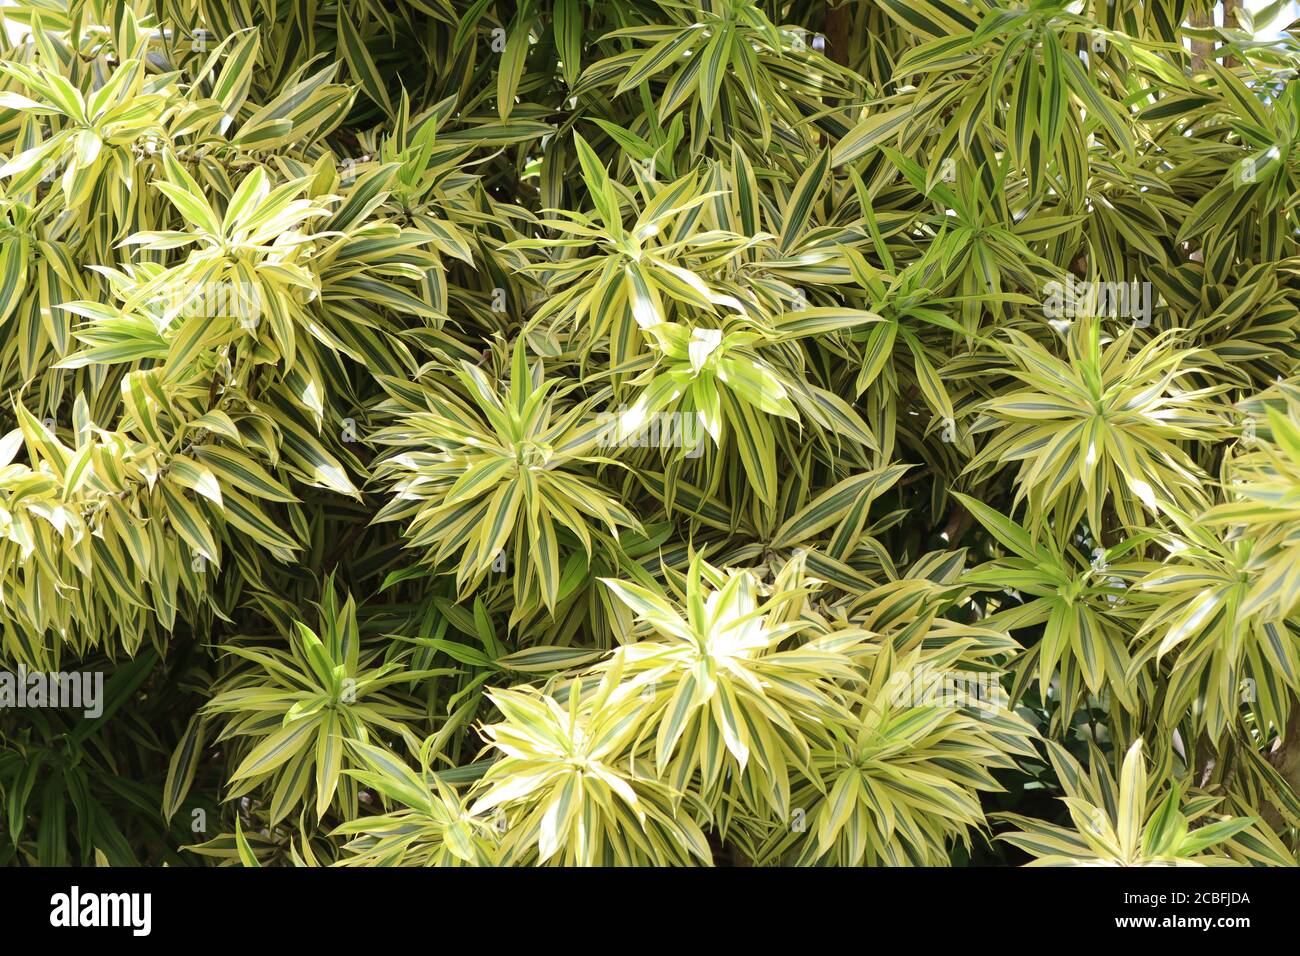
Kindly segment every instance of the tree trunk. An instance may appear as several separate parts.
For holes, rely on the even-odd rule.
[[[1290,712],[1281,738],[1268,756],[1269,761],[1286,782],[1293,792],[1300,793],[1300,701],[1293,700]],[[1263,816],[1266,822],[1275,829],[1283,829],[1285,825],[1280,813],[1270,805],[1263,808]]]
[[[1207,64],[1213,57],[1213,44],[1211,40],[1192,39],[1192,74],[1203,72],[1207,69]],[[1190,26],[1197,28],[1208,28],[1214,25],[1212,14],[1198,13],[1193,13],[1188,20]]]
[[[1224,12],[1223,21],[1223,27],[1228,28],[1239,26],[1237,11],[1241,5],[1241,0],[1223,0],[1223,8]],[[1240,62],[1234,57],[1230,56],[1225,59],[1225,66],[1230,67],[1236,66]]]
[[[849,67],[849,51],[852,22],[852,11],[848,3],[844,2],[840,6],[827,8],[823,21],[823,32],[826,38],[826,47],[825,52],[829,59],[842,66]]]

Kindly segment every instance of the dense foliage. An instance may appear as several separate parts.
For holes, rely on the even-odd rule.
[[[819,0],[25,0],[3,7],[0,101],[0,658],[13,687],[104,675],[95,706],[0,694],[0,858],[11,863],[307,865],[679,865],[1295,864],[1300,809],[1300,41],[1255,39],[1250,15],[1213,29],[1204,0]]]

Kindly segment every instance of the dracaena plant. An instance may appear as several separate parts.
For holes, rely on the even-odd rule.
[[[1183,440],[1213,438],[1226,424],[1212,398],[1225,389],[1221,384],[1198,388],[1187,378],[1197,371],[1195,353],[1178,345],[1173,331],[1157,335],[1139,346],[1134,325],[1111,336],[1103,334],[1103,323],[1097,317],[1081,316],[1067,326],[1067,356],[1058,358],[1036,340],[1016,330],[1008,330],[1009,343],[1002,347],[1010,366],[1006,371],[1024,388],[1010,390],[983,403],[982,412],[996,428],[988,442],[967,468],[976,471],[991,462],[1019,464],[1016,500],[1027,500],[1035,517],[1058,512],[1069,524],[1084,516],[1096,535],[1104,533],[1103,506],[1109,502],[1128,527],[1142,526],[1138,504],[1156,514],[1162,502],[1189,509],[1206,503],[1202,488],[1206,478],[1180,445]]]
[[[694,9],[668,3],[657,5],[665,22],[625,28],[610,35],[641,41],[645,46],[592,64],[579,80],[578,89],[616,83],[614,95],[625,94],[665,72],[669,73],[653,115],[662,124],[678,109],[691,109],[692,152],[700,153],[714,123],[721,117],[736,123],[742,115],[765,143],[773,136],[773,112],[790,125],[798,127],[799,107],[814,90],[818,96],[851,96],[862,84],[814,47],[813,35],[801,27],[783,29],[753,0],[714,0]]]
[[[489,865],[495,857],[496,829],[491,820],[471,814],[466,797],[435,776],[430,786],[427,766],[419,775],[390,752],[370,744],[352,742],[349,748],[363,760],[363,769],[349,769],[347,773],[401,808],[351,820],[334,829],[334,835],[352,837],[343,848],[347,855],[336,865],[351,866],[438,866]]]
[[[555,231],[556,237],[516,239],[511,248],[552,251],[552,257],[524,266],[526,272],[537,273],[552,296],[531,316],[531,325],[578,326],[585,341],[606,343],[616,368],[642,351],[637,331],[662,323],[677,309],[745,311],[745,306],[727,291],[710,286],[709,277],[750,240],[728,231],[705,229],[699,212],[711,198],[696,171],[663,185],[643,174],[637,177],[641,203],[610,175],[586,140],[575,133],[574,144],[595,216],[570,210],[554,210],[554,217],[540,220],[537,225]],[[634,222],[625,226],[624,202],[633,206]]]
[[[1220,533],[1184,514],[1172,512],[1177,531],[1156,539],[1168,555],[1133,585],[1134,600],[1146,604],[1146,614],[1135,637],[1139,649],[1131,665],[1136,669],[1153,663],[1169,667],[1162,680],[1164,715],[1168,721],[1191,711],[1195,700],[1195,720],[1215,739],[1221,736],[1245,703],[1253,704],[1273,726],[1284,726],[1300,681],[1300,630],[1294,622],[1263,607],[1252,585],[1268,572],[1267,553],[1249,538],[1225,541]]]
[[[1151,688],[1135,678],[1134,660],[1129,648],[1130,636],[1117,604],[1124,598],[1124,581],[1108,563],[1106,551],[1095,547],[1093,555],[1085,555],[1076,542],[1058,542],[1046,534],[1035,535],[975,499],[963,495],[958,498],[1008,553],[967,573],[963,580],[974,585],[999,590],[1014,600],[997,599],[1004,606],[985,620],[987,626],[1015,631],[1041,626],[1041,635],[1013,666],[1017,699],[1022,688],[1035,683],[1043,701],[1054,691],[1061,705],[1053,720],[1067,727],[1084,695],[1107,696],[1122,710],[1136,711],[1144,689],[1148,695]]]
[[[778,430],[772,419],[785,419],[798,425],[805,414],[813,426],[868,448],[875,448],[875,438],[853,408],[832,393],[809,383],[798,382],[762,355],[759,347],[831,330],[864,324],[876,318],[870,313],[829,309],[808,309],[782,315],[770,332],[748,326],[743,320],[717,329],[662,321],[645,329],[660,359],[636,384],[640,389],[630,406],[620,412],[612,429],[618,441],[627,443],[664,415],[683,417],[700,425],[698,433],[685,432],[676,455],[694,459],[704,452],[704,435],[720,450],[725,442],[734,443],[745,476],[760,501],[769,505],[776,500]]]
[[[1212,812],[1219,800],[1202,797],[1186,800],[1177,782],[1164,789],[1160,778],[1152,779],[1141,738],[1127,748],[1118,779],[1094,756],[1091,771],[1086,773],[1068,752],[1052,741],[1048,745],[1050,758],[1062,782],[1071,827],[1008,814],[1004,817],[1022,827],[1020,831],[999,834],[999,838],[1018,846],[1033,856],[1032,866],[1239,866],[1243,862],[1228,852],[1233,838],[1251,829],[1258,822],[1250,817],[1213,817]]]
[[[701,863],[710,861],[706,837],[682,802],[691,800],[633,763],[625,751],[638,731],[641,703],[636,692],[619,683],[617,674],[609,674],[585,698],[581,678],[569,687],[565,705],[546,695],[518,690],[494,692],[492,698],[505,720],[483,728],[488,742],[504,756],[489,768],[471,813],[504,813],[503,862],[561,863],[571,865],[660,865]]]
[[[636,520],[589,475],[590,466],[602,460],[597,446],[607,425],[590,414],[583,402],[563,409],[560,382],[545,379],[542,362],[529,363],[521,340],[514,349],[504,396],[479,366],[463,361],[450,373],[460,392],[436,383],[418,390],[399,382],[390,384],[396,408],[404,406],[401,422],[375,434],[377,444],[410,448],[382,460],[375,468],[377,478],[393,480],[394,497],[375,520],[408,520],[407,545],[423,549],[434,565],[456,557],[456,585],[462,594],[476,586],[496,565],[505,565],[507,547],[513,556],[515,594],[520,606],[539,602],[553,608],[559,591],[561,559],[578,547],[589,557],[596,544],[616,539],[620,528],[635,528]]]
[[[217,740],[247,738],[237,745],[242,757],[229,776],[228,801],[260,789],[269,801],[269,822],[273,826],[304,801],[322,819],[336,799],[347,818],[356,817],[357,778],[343,775],[344,769],[363,769],[354,750],[386,735],[418,749],[419,745],[409,725],[420,709],[397,685],[447,673],[445,669],[413,672],[393,660],[382,660],[376,650],[363,648],[352,596],[340,603],[327,582],[327,600],[320,609],[321,634],[299,621],[289,622],[288,649],[244,643],[230,645],[229,653],[251,665],[234,669],[216,687],[217,693],[203,711],[208,718],[226,720]]]
[[[1248,613],[1263,611],[1275,619],[1291,613],[1300,601],[1300,396],[1293,386],[1280,386],[1276,398],[1266,392],[1259,397],[1264,400],[1250,403],[1238,451],[1225,464],[1227,499],[1199,516],[1201,523],[1227,530],[1229,538],[1250,540],[1261,573],[1253,579],[1242,611]]]
[[[263,352],[273,349],[262,361],[280,362],[287,371],[294,365],[298,327],[306,324],[304,304],[319,293],[319,282],[306,262],[305,248],[314,241],[307,224],[330,214],[322,203],[303,196],[310,183],[307,179],[292,179],[274,187],[262,167],[254,168],[237,187],[223,213],[217,213],[192,175],[184,169],[173,153],[167,152],[162,159],[167,178],[154,186],[170,200],[184,220],[187,230],[138,231],[124,241],[154,251],[197,245],[182,262],[151,277],[133,290],[122,308],[128,313],[147,301],[164,299],[161,320],[169,324],[184,314],[191,325],[211,326],[219,320],[256,338],[264,327]],[[201,333],[187,330],[191,338]]]
[[[142,55],[137,54],[117,65],[108,81],[86,93],[54,69],[11,61],[0,63],[0,72],[29,92],[0,92],[0,107],[20,111],[32,119],[27,132],[31,144],[0,167],[0,177],[13,177],[7,185],[13,194],[34,194],[40,180],[53,181],[57,174],[64,208],[74,209],[87,203],[104,177],[109,182],[104,192],[115,221],[120,224],[129,213],[141,151],[132,148],[147,136],[154,144],[164,131],[161,119],[170,102],[165,81],[148,75]],[[37,117],[51,117],[52,128],[46,137],[40,134]]]
[[[844,725],[830,724],[831,739],[813,748],[813,780],[801,783],[792,796],[801,825],[780,827],[763,852],[803,865],[947,865],[953,843],[970,844],[970,831],[988,827],[979,801],[980,792],[1002,789],[989,771],[1016,767],[1016,758],[1032,755],[1033,728],[1006,708],[1007,701],[995,682],[980,685],[976,671],[962,671],[963,643],[953,642],[937,655],[916,650],[897,658],[890,644],[880,647],[865,670],[862,691],[853,704],[853,719]]]
[[[1127,94],[1122,58],[1128,51],[1128,39],[1077,13],[1067,2],[1046,2],[1027,5],[995,4],[981,17],[972,17],[965,9],[955,8],[940,22],[942,32],[909,50],[896,66],[897,73],[914,80],[915,88],[906,99],[917,103],[912,124],[936,124],[941,148],[935,151],[931,169],[936,173],[949,150],[983,135],[1006,148],[1017,170],[1023,170],[1033,194],[1044,186],[1043,174],[1061,147],[1080,134],[1077,101],[1098,119],[1099,131],[1116,150],[1134,151],[1134,140],[1119,104]],[[947,116],[940,110],[956,98],[961,103]],[[1075,52],[1082,45],[1090,51],[1085,64]]]
[[[1300,55],[1275,3],[1202,28],[1210,3],[959,0],[385,2],[10,0],[0,13],[0,863],[221,865],[879,865],[1053,862],[1294,864],[1300,841],[1300,504],[1300,249],[1295,228]],[[105,671],[108,699],[99,718],[9,705],[6,678],[22,671]]]
[[[66,241],[50,239],[34,203],[9,197],[6,191],[0,205],[4,217],[0,225],[0,281],[6,297],[0,304],[0,329],[5,331],[5,344],[0,347],[0,380],[12,389],[33,385],[30,406],[43,415],[62,399],[42,375],[56,357],[66,352],[70,345],[68,327],[41,309],[42,295],[54,297],[60,302],[81,298],[84,294],[84,284]]]
[[[5,564],[11,598],[0,602],[13,655],[33,665],[47,658],[46,632],[55,631],[83,652],[106,637],[95,624],[101,620],[113,622],[113,642],[132,652],[157,628],[172,629],[182,606],[204,605],[211,581],[203,573],[221,563],[221,545],[232,530],[252,535],[261,545],[290,555],[299,545],[270,521],[258,499],[292,503],[296,499],[254,460],[235,448],[206,441],[219,423],[188,413],[184,404],[165,404],[157,372],[136,372],[121,381],[121,394],[129,413],[116,433],[96,427],[84,399],[74,406],[71,436],[64,436],[20,406],[16,409],[19,427],[5,436],[0,451],[3,467],[3,547],[12,558]],[[80,582],[71,601],[54,599],[70,582]],[[29,462],[14,461],[24,451]]]
[[[860,634],[851,628],[794,641],[807,624],[784,613],[801,592],[789,583],[799,564],[790,564],[769,595],[762,595],[752,573],[723,574],[696,556],[687,571],[679,604],[631,580],[604,582],[650,633],[616,650],[601,671],[621,676],[625,686],[639,695],[647,753],[655,772],[680,792],[695,790],[710,808],[728,815],[740,809],[784,819],[789,816],[791,775],[808,769],[811,753],[809,741],[827,733],[830,726],[848,720],[846,701],[838,685],[856,679],[850,652]]]

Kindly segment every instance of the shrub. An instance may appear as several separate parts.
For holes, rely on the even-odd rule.
[[[1295,864],[1300,806],[1300,252],[1300,48],[1239,9],[1227,27],[1202,29],[1210,4],[869,0],[835,3],[504,0],[228,4],[206,0],[33,0],[5,5],[0,77],[0,476],[0,860],[16,864],[599,865]]]

